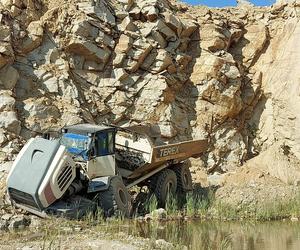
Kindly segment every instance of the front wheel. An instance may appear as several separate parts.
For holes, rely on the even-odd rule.
[[[99,193],[99,205],[103,210],[105,216],[108,217],[115,216],[128,217],[130,216],[131,206],[131,197],[121,178],[118,176],[113,176],[110,181],[110,185],[108,189]]]

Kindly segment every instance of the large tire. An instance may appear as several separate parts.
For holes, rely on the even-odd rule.
[[[131,206],[131,197],[122,180],[119,176],[113,176],[110,181],[110,185],[108,189],[99,193],[99,204],[100,208],[102,208],[105,216],[108,217],[116,216],[119,217],[128,217],[130,216]]]
[[[192,186],[192,180],[191,173],[189,167],[185,164],[182,163],[182,164],[175,165],[172,169],[176,174],[177,180],[177,191],[181,193],[186,193],[184,192],[192,191],[193,187]]]
[[[156,186],[154,192],[154,193],[157,199],[159,208],[160,207],[165,207],[167,198],[169,194],[171,194],[175,195],[177,188],[177,179],[176,175],[174,171],[169,169],[163,169],[157,176]]]

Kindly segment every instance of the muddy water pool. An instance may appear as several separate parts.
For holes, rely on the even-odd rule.
[[[123,230],[130,234],[141,237],[156,239],[163,239],[174,244],[182,246],[183,249],[185,245],[189,249],[213,249],[262,250],[283,250],[287,249],[296,250],[300,249],[300,222],[266,222],[262,223],[254,222],[216,222],[208,221],[204,222],[194,221],[183,221],[179,222],[169,222],[165,223],[159,222],[144,223],[140,222],[127,224],[123,225]]]

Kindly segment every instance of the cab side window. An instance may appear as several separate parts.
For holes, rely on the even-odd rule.
[[[97,134],[96,145],[97,156],[103,156],[111,154],[115,153],[114,152],[114,133],[112,132],[101,132]]]

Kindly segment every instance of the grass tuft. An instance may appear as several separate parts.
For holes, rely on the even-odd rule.
[[[151,213],[157,209],[158,203],[155,195],[151,195],[149,199],[147,200],[145,204],[145,208],[148,213]]]

